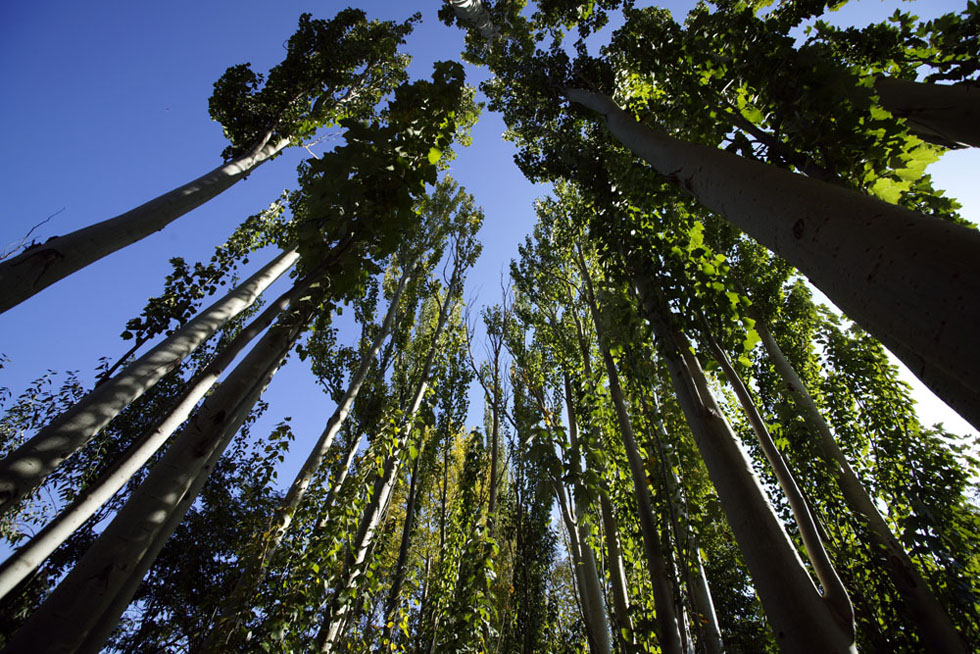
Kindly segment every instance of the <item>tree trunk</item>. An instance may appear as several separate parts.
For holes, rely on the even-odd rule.
[[[138,398],[231,319],[252,304],[266,288],[293,265],[299,256],[294,248],[280,255],[223,298],[216,302],[148,352],[125,368],[123,372],[94,389],[43,429],[0,462],[0,514],[8,512],[65,459],[82,447],[127,406]]]
[[[271,134],[245,155],[221,165],[200,177],[121,215],[75,231],[67,235],[54,237],[44,243],[0,264],[0,314],[56,282],[100,259],[164,228],[173,221],[215,197],[248,175],[252,170],[277,154],[289,144],[288,140],[268,144]]]
[[[587,541],[588,531],[584,529],[578,509],[568,498],[560,480],[552,479],[553,490],[559,505],[559,512],[565,525],[569,540],[568,550],[572,560],[574,577],[580,601],[583,620],[590,650],[594,654],[611,654],[612,646],[608,621],[596,564],[594,552]]]
[[[599,496],[601,514],[607,551],[607,559],[613,598],[614,613],[618,629],[617,639],[621,640],[625,651],[631,651],[636,647],[633,622],[630,613],[630,605],[626,578],[619,538],[619,529],[607,494],[603,492]]]
[[[777,448],[746,386],[711,333],[702,317],[703,333],[708,345],[741,405],[790,507],[810,562],[823,589],[825,598],[842,621],[853,623],[854,615],[849,597],[827,553],[809,506],[802,494],[784,458]],[[693,353],[683,352],[686,357],[693,358]]]
[[[123,591],[136,588],[131,579],[132,571],[142,562],[147,565],[146,553],[170,536],[165,529],[180,523],[172,516],[177,509],[190,506],[191,502],[183,502],[190,490],[203,484],[217,451],[223,451],[237,430],[234,420],[240,416],[241,403],[253,393],[256,386],[264,386],[285,358],[312,312],[312,304],[299,320],[297,316],[287,325],[278,325],[270,329],[200,409],[121,510],[75,567],[9,643],[5,652],[12,654],[16,652],[76,652],[87,642],[98,625],[117,620],[121,614],[111,615],[107,610],[124,610],[130,598]]]
[[[973,425],[980,429],[980,382],[974,372],[980,367],[980,348],[976,347],[974,326],[980,322],[980,304],[971,300],[980,295],[980,232],[886,203],[868,196],[712,148],[675,139],[658,128],[642,125],[606,96],[577,89],[565,89],[569,99],[603,114],[612,134],[661,173],[684,188],[709,209],[721,215],[800,270],[848,315],[900,357],[917,376]]]
[[[911,132],[927,142],[949,148],[980,147],[980,87],[974,83],[942,84],[926,83],[888,77],[878,77],[874,84],[881,106],[898,118],[904,118]]]
[[[305,284],[297,284],[268,307],[246,327],[201,371],[190,380],[169,415],[144,435],[109,469],[97,481],[93,483],[26,544],[0,565],[0,597],[4,596],[41,563],[120,489],[141,469],[185,420],[217,380],[224,370],[252,340],[266,328],[285,309],[298,293],[305,291]]]
[[[642,275],[636,274],[634,279],[646,316],[653,327],[661,353],[667,364],[676,393],[726,516],[741,550],[781,651],[788,652],[855,652],[853,624],[844,624],[817,591],[795,548],[785,532],[728,424],[708,388],[696,360],[686,361],[680,354],[689,348],[686,339],[673,324],[670,311],[662,297]]]
[[[923,647],[932,652],[966,653],[968,649],[953,624],[949,615],[901,544],[894,535],[877,509],[871,497],[839,447],[834,436],[802,381],[775,341],[764,320],[757,320],[755,327],[776,370],[782,379],[789,394],[818,438],[820,449],[831,465],[841,491],[849,507],[860,517],[867,527],[872,546],[900,595],[920,634]]]
[[[201,650],[202,652],[227,650],[228,639],[232,638],[245,604],[251,597],[255,588],[264,579],[266,566],[287,533],[294,514],[303,501],[310,483],[348,417],[381,348],[391,331],[397,315],[401,297],[411,277],[415,274],[417,266],[404,271],[392,296],[389,306],[378,333],[367,351],[363,355],[358,368],[352,377],[345,393],[279,506],[270,520],[269,526],[262,538],[262,548],[241,567],[241,573],[235,587],[222,607],[221,613]]]
[[[630,468],[644,548],[644,552],[653,588],[660,646],[666,654],[683,654],[679,621],[675,610],[673,584],[669,574],[658,528],[654,519],[655,512],[644,468],[614,361],[602,335],[598,309],[591,280],[584,257],[579,249],[577,253],[578,264],[585,288],[585,298],[597,332],[600,351],[606,370],[610,393],[620,428],[620,433]]]
[[[342,575],[343,584],[328,602],[323,623],[315,638],[315,647],[320,653],[327,654],[333,650],[341,631],[341,627],[350,608],[348,602],[340,602],[339,597],[344,589],[355,588],[363,571],[363,566],[377,530],[387,510],[395,484],[403,450],[412,429],[403,427],[405,434],[385,462],[382,477],[377,480],[371,500],[363,515]],[[454,270],[439,314],[429,350],[421,367],[419,380],[409,408],[402,422],[403,426],[410,426],[422,403],[437,350],[439,338],[448,321],[450,312],[462,282],[462,270],[457,266]]]
[[[405,567],[414,524],[415,515],[417,504],[417,497],[419,482],[418,478],[421,455],[421,450],[416,457],[412,467],[409,483],[409,490],[406,503],[406,513],[403,526],[398,556],[392,575],[392,581],[384,611],[383,625],[388,625],[397,606],[405,575]],[[393,640],[396,629],[394,625],[387,631],[389,641]]]

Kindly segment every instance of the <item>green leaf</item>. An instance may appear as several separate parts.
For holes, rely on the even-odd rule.
[[[442,157],[442,152],[436,148],[432,147],[434,148],[430,148],[428,155],[428,162],[433,165],[438,163]]]

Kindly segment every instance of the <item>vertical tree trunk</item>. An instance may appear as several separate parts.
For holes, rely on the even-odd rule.
[[[722,216],[799,269],[849,316],[899,356],[917,376],[972,424],[980,430],[980,382],[975,374],[980,365],[980,351],[975,342],[975,325],[980,323],[980,304],[971,300],[980,295],[980,232],[886,203],[868,196],[712,148],[675,139],[658,128],[643,126],[606,96],[576,89],[564,90],[569,99],[602,114],[612,135],[663,174],[681,186],[708,208]]]
[[[56,466],[83,446],[127,406],[139,397],[232,318],[251,305],[266,288],[293,265],[299,256],[293,248],[280,255],[223,298],[216,302],[151,350],[125,368],[123,372],[96,388],[0,462],[0,514],[10,511],[16,503],[37,487]]]
[[[12,654],[19,652],[77,652],[98,625],[113,618],[106,609],[124,610],[130,598],[122,597],[132,573],[149,550],[170,536],[165,529],[180,523],[172,518],[175,511],[191,502],[182,502],[191,488],[201,485],[209,470],[204,467],[213,460],[216,450],[224,450],[236,431],[231,429],[241,404],[257,386],[264,386],[285,358],[312,313],[311,305],[298,316],[293,316],[291,322],[272,327],[205,403],[98,539],[69,574],[8,644],[6,651]]]
[[[419,485],[419,469],[421,458],[421,447],[412,467],[409,482],[409,489],[406,504],[406,513],[403,526],[398,556],[392,575],[392,581],[385,607],[383,625],[387,625],[393,621],[392,616],[397,606],[405,575],[405,569],[411,537],[414,527],[414,523],[417,505],[417,496]],[[390,642],[393,638],[396,630],[394,626],[386,631]]]
[[[712,335],[706,323],[702,317],[703,336],[741,405],[790,507],[811,564],[823,588],[824,596],[841,621],[853,624],[854,614],[849,597],[827,553],[808,504],[800,491],[789,467],[779,451],[748,390],[726,355]],[[686,357],[694,358],[689,352],[683,352]]]
[[[317,651],[327,654],[333,650],[341,631],[341,627],[350,608],[349,602],[341,602],[339,597],[345,589],[355,588],[363,572],[363,566],[377,530],[387,510],[395,484],[403,450],[412,431],[407,428],[398,445],[385,462],[382,476],[377,480],[371,500],[363,515],[342,574],[342,584],[328,602],[323,622],[315,640]],[[420,376],[408,410],[402,424],[410,426],[422,403],[437,351],[439,338],[445,328],[462,280],[463,270],[457,265],[453,272],[437,321],[429,350],[420,370]]]
[[[905,119],[911,132],[928,142],[950,148],[969,146],[980,147],[980,87],[970,83],[948,84],[936,84],[886,77],[878,77],[874,84],[881,106],[897,117]]]
[[[620,428],[620,432],[630,469],[637,506],[637,513],[643,539],[644,551],[653,588],[660,644],[665,654],[682,654],[681,627],[675,610],[673,584],[670,578],[658,528],[654,519],[654,507],[644,468],[614,361],[602,335],[598,309],[590,276],[583,256],[580,249],[577,253],[578,265],[585,289],[585,298],[596,329],[601,354],[606,370],[610,393]]]
[[[671,314],[663,299],[643,275],[636,274],[634,279],[646,316],[653,327],[660,350],[667,364],[676,393],[729,523],[742,552],[780,649],[785,652],[855,652],[853,624],[843,624],[817,591],[796,550],[775,514],[736,439],[708,388],[696,360],[686,361],[681,354],[689,348],[685,338],[673,324]]]
[[[621,640],[625,651],[631,651],[636,646],[633,621],[630,612],[630,605],[626,578],[619,538],[619,528],[608,497],[606,493],[601,493],[599,498],[602,521],[607,551],[607,557],[613,600],[614,613],[617,626],[617,640]]]
[[[772,362],[792,399],[817,437],[820,448],[825,458],[830,462],[840,489],[849,507],[860,517],[867,527],[872,546],[900,595],[920,634],[923,647],[932,652],[964,653],[968,650],[946,610],[935,595],[902,545],[893,534],[844,454],[838,446],[834,436],[802,381],[775,341],[764,320],[757,320],[755,327]]]
[[[272,322],[307,285],[298,283],[268,307],[225,346],[211,362],[188,382],[170,413],[130,447],[116,463],[86,489],[26,544],[0,565],[0,597],[4,596],[40,564],[120,489],[143,467],[186,419],[227,367],[250,342],[269,326]]]
[[[63,236],[53,237],[40,246],[25,251],[16,257],[0,263],[0,314],[56,282],[106,256],[162,229],[175,220],[220,194],[245,177],[253,170],[289,145],[288,139],[269,144],[270,133],[248,153],[216,168],[198,178],[121,215],[89,226]]]
[[[303,501],[310,483],[348,417],[377,356],[394,325],[403,293],[410,279],[418,270],[417,266],[405,269],[393,294],[389,306],[378,333],[368,349],[363,355],[358,368],[352,377],[345,393],[276,511],[270,519],[269,526],[262,538],[261,548],[241,566],[241,574],[232,592],[222,606],[220,614],[201,651],[220,651],[227,648],[228,639],[233,637],[241,613],[257,586],[264,577],[267,564],[287,533],[294,514]]]

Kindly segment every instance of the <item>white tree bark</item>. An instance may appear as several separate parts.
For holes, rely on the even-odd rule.
[[[922,637],[921,642],[925,650],[936,653],[965,654],[968,650],[945,608],[935,595],[904,548],[892,532],[839,446],[827,423],[793,367],[783,353],[763,320],[758,320],[755,327],[769,356],[792,398],[817,436],[824,456],[830,461],[840,489],[847,503],[865,522],[871,540]]]
[[[335,647],[350,608],[349,602],[341,602],[338,598],[343,589],[356,587],[361,576],[368,552],[372,546],[377,530],[387,511],[396,482],[404,447],[412,431],[410,427],[423,401],[437,350],[439,338],[446,326],[462,282],[462,270],[458,261],[437,318],[431,345],[419,372],[420,376],[409,409],[402,420],[403,432],[398,445],[385,462],[382,476],[377,480],[371,500],[363,515],[343,573],[343,585],[337,588],[326,609],[323,622],[315,640],[315,649],[323,654],[329,654]]]
[[[365,353],[342,398],[272,518],[267,533],[272,535],[264,539],[264,545],[259,553],[244,564],[239,578],[201,652],[222,651],[226,648],[226,642],[235,629],[245,603],[264,576],[266,564],[278,548],[287,533],[294,514],[300,505],[315,474],[320,467],[336,436],[343,426],[384,342],[391,332],[397,315],[401,297],[410,279],[418,268],[414,267],[404,271],[393,294],[387,311],[377,335]]]
[[[975,342],[975,325],[980,323],[980,269],[975,264],[980,258],[980,232],[879,201],[875,198],[708,147],[675,139],[658,128],[640,124],[605,95],[577,89],[564,90],[569,99],[603,115],[610,131],[619,141],[698,199],[703,205],[722,216],[799,269],[849,316],[894,352],[922,380],[974,426],[980,428],[980,351]]]
[[[231,319],[252,304],[264,290],[295,263],[300,255],[293,249],[281,254],[238,287],[213,304],[148,352],[125,368],[119,375],[98,386],[56,419],[0,462],[0,514],[8,512],[20,500],[38,486],[51,471],[89,441],[129,404],[138,398]]]
[[[641,299],[646,317],[650,320],[669,370],[676,393],[730,526],[739,545],[780,649],[788,654],[799,652],[855,652],[853,622],[847,624],[819,593],[774,511],[737,440],[709,389],[696,359],[686,360],[680,354],[690,349],[686,339],[672,324],[669,310],[652,285],[641,275],[635,275],[634,280]]]
[[[854,612],[846,589],[841,581],[820,537],[811,509],[800,491],[787,463],[778,449],[748,390],[726,355],[712,335],[705,322],[703,333],[708,345],[745,412],[750,425],[790,507],[810,562],[823,589],[824,596],[839,616],[849,622],[854,621]],[[688,361],[688,367],[693,367],[694,354],[687,352],[681,352]]]
[[[490,38],[496,36],[499,30],[494,24],[486,8],[480,0],[449,0],[458,18],[462,21],[468,23],[476,28],[484,38]]]
[[[886,77],[878,77],[874,84],[881,106],[897,117],[905,119],[911,132],[928,142],[951,148],[966,147],[980,147],[980,87],[970,83],[950,84],[936,84]]]
[[[269,144],[270,132],[265,139],[248,153],[218,167],[196,179],[147,202],[125,213],[62,236],[53,237],[38,247],[29,249],[17,256],[0,264],[0,314],[63,278],[112,253],[159,231],[178,218],[210,200],[247,176],[250,172],[289,145],[288,139]]]
[[[83,646],[94,647],[90,639],[93,629],[119,618],[106,611],[124,610],[129,598],[120,596],[127,588],[134,588],[131,575],[149,551],[170,536],[164,528],[180,524],[173,517],[174,510],[191,505],[183,501],[192,488],[200,486],[210,470],[204,467],[215,459],[216,450],[223,450],[237,431],[232,421],[242,414],[238,410],[257,386],[264,386],[285,358],[306,323],[301,319],[294,319],[289,326],[281,325],[271,328],[199,410],[133,495],[74,568],[8,644],[4,654],[31,652],[36,654],[79,652]]]
[[[185,420],[218,379],[224,370],[252,340],[262,332],[286,308],[297,293],[305,289],[304,285],[297,285],[282,295],[247,326],[198,374],[190,380],[170,414],[144,435],[102,477],[87,488],[62,512],[0,566],[0,599],[4,596],[36,568],[59,546],[120,489],[142,468]]]

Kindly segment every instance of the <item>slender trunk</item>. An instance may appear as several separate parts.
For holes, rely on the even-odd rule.
[[[900,357],[920,379],[976,427],[980,428],[980,382],[974,372],[980,367],[980,348],[976,347],[974,326],[980,322],[980,304],[971,300],[980,294],[980,232],[883,202],[865,195],[708,147],[676,139],[657,128],[642,125],[605,95],[569,88],[564,92],[571,100],[603,114],[611,133],[660,172],[688,191],[706,207],[724,217],[800,270],[848,315]]]
[[[577,255],[578,265],[584,284],[586,301],[596,329],[602,358],[606,369],[610,392],[620,429],[620,433],[631,473],[645,555],[653,589],[660,643],[661,647],[666,654],[682,654],[681,629],[675,608],[673,586],[668,570],[658,528],[654,519],[655,512],[645,472],[615,363],[601,333],[598,308],[587,265],[579,248]]]
[[[885,77],[878,77],[874,84],[881,106],[897,117],[904,118],[911,132],[928,142],[949,148],[980,147],[980,87],[974,83],[946,84],[937,84]]]
[[[385,462],[382,476],[376,483],[372,498],[363,515],[342,576],[343,584],[328,602],[323,623],[315,639],[316,649],[324,654],[331,652],[336,644],[344,619],[350,608],[349,602],[341,602],[339,596],[344,589],[355,588],[363,572],[363,566],[379,525],[387,510],[395,484],[403,450],[411,431],[410,426],[422,403],[437,351],[439,338],[445,328],[462,279],[462,270],[457,265],[447,289],[446,297],[442,303],[430,346],[420,370],[420,376],[408,410],[402,422],[405,434]]]
[[[500,385],[499,362],[499,351],[495,357],[493,369],[492,408],[490,444],[491,452],[488,509],[487,515],[488,523],[488,532],[492,538],[494,535],[496,508],[496,500],[499,471],[498,453],[499,445],[500,407]]]
[[[688,555],[692,561],[688,562],[681,560],[694,609],[699,643],[705,654],[723,654],[724,648],[721,632],[703,565],[695,532],[691,527],[683,486],[672,463],[668,461],[668,453],[664,443],[667,433],[662,417],[662,411],[656,391],[651,393],[654,411],[651,417],[655,427],[655,434],[661,466],[668,497],[674,534],[677,541],[686,538]]]
[[[724,648],[722,637],[707,578],[696,540],[692,538],[692,555],[696,568],[694,577],[693,594],[698,613],[698,618],[703,628],[703,635],[702,646],[707,654],[723,654]]]
[[[293,249],[280,255],[237,288],[205,310],[169,337],[127,367],[122,373],[96,388],[0,462],[0,513],[7,513],[24,497],[40,484],[55,467],[83,446],[127,406],[138,398],[232,318],[251,305],[268,286],[289,269],[298,258],[297,250]]]
[[[417,267],[405,269],[395,290],[379,331],[369,348],[362,357],[359,367],[351,378],[349,386],[279,506],[270,520],[269,526],[262,538],[261,550],[244,565],[239,578],[232,592],[223,604],[219,618],[200,651],[216,651],[227,648],[227,640],[232,637],[246,602],[252,597],[255,588],[264,578],[267,564],[287,533],[294,514],[304,499],[307,489],[351,411],[361,388],[371,370],[377,355],[391,331],[397,315],[401,297],[411,277],[415,274]]]
[[[90,636],[98,625],[117,620],[129,600],[124,591],[139,586],[132,583],[131,573],[143,560],[147,565],[146,551],[162,544],[170,534],[165,529],[180,523],[172,514],[193,501],[183,502],[190,490],[203,484],[210,468],[204,469],[228,444],[236,431],[231,429],[233,419],[240,415],[239,408],[257,386],[264,386],[285,358],[313,310],[311,304],[300,320],[296,315],[288,325],[278,325],[270,329],[200,409],[121,510],[75,567],[10,642],[5,652],[77,652],[83,643],[91,644]]]
[[[569,540],[569,552],[573,565],[573,571],[581,606],[582,616],[590,649],[593,654],[611,654],[612,646],[608,621],[593,550],[587,541],[588,533],[582,522],[579,510],[568,499],[563,486],[559,480],[552,479],[554,493],[559,503],[559,511],[566,528]]]
[[[123,214],[78,230],[66,235],[52,238],[39,247],[26,250],[16,257],[0,263],[0,314],[56,282],[106,256],[162,229],[175,220],[220,194],[245,177],[254,169],[278,153],[289,144],[288,139],[269,144],[270,132],[261,143],[244,155],[220,166],[198,178]]]
[[[607,551],[607,558],[612,590],[614,613],[618,629],[618,638],[623,640],[624,651],[631,651],[635,648],[634,627],[630,613],[630,605],[625,572],[619,540],[619,529],[607,494],[603,492],[599,496],[601,514]]]
[[[843,624],[815,587],[795,548],[785,532],[724,416],[711,394],[696,359],[685,360],[681,353],[690,347],[675,325],[665,300],[642,275],[636,274],[634,279],[645,314],[653,327],[661,353],[667,364],[677,396],[732,530],[739,545],[779,646],[783,652],[854,652],[853,624]]]
[[[118,624],[119,619],[137,592],[144,578],[167,542],[169,536],[175,532],[198,496],[207,480],[207,472],[213,469],[223,453],[223,448],[216,448],[208,460],[202,471],[195,479],[192,485],[168,517],[165,525],[160,531],[160,535],[153,539],[145,552],[132,567],[112,602],[97,620],[83,643],[78,649],[79,654],[97,654],[103,650],[104,645]],[[265,384],[256,384],[249,395],[235,408],[231,419],[222,430],[220,440],[231,439],[246,420],[252,408],[264,391]]]
[[[418,477],[421,458],[420,451],[413,464],[410,475],[409,488],[406,504],[406,513],[403,526],[398,556],[392,575],[392,581],[385,607],[383,626],[393,622],[391,618],[397,605],[405,575],[405,569],[411,537],[414,526],[414,522],[417,503],[417,495],[419,483]],[[388,630],[388,640],[392,639],[395,632],[395,626]]]
[[[95,482],[88,487],[51,522],[0,566],[0,597],[4,596],[41,563],[120,489],[143,467],[186,419],[226,368],[251,341],[267,327],[289,304],[297,294],[305,290],[305,284],[296,284],[268,307],[236,336],[207,366],[190,380],[169,415],[147,432],[110,468]]]
[[[826,459],[830,461],[840,489],[848,505],[866,524],[872,545],[919,631],[923,647],[932,652],[964,653],[968,650],[946,610],[933,592],[904,548],[892,532],[842,451],[830,429],[802,381],[779,347],[764,321],[757,320],[755,327],[776,370],[781,377],[789,394],[818,438],[818,443]]]
[[[494,24],[486,8],[480,0],[449,0],[450,4],[459,20],[463,22],[468,23],[477,29],[484,38],[489,38],[497,35],[499,30]]]
[[[824,596],[842,621],[853,624],[854,614],[849,597],[825,549],[810,508],[803,496],[784,458],[777,448],[745,384],[716,340],[702,317],[703,334],[708,345],[741,405],[790,507],[810,562],[823,589]],[[693,354],[685,351],[684,356],[693,358]]]

